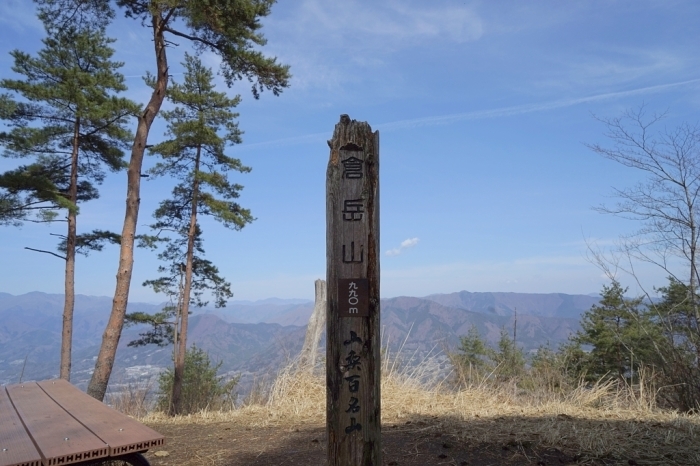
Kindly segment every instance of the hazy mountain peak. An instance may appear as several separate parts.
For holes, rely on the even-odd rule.
[[[256,300],[234,300],[230,301],[231,304],[248,305],[291,305],[304,304],[308,303],[313,302],[313,300],[305,299],[287,299],[281,298],[274,297],[270,298]]]
[[[562,293],[530,293],[508,292],[475,292],[461,291],[453,293],[428,295],[424,298],[453,308],[469,310],[476,312],[508,316],[513,315],[516,311],[520,315],[531,315],[547,317],[574,318],[579,319],[581,314],[599,302],[599,296],[581,295],[573,295]]]

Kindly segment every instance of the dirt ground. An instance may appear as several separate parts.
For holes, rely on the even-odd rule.
[[[619,393],[606,388],[576,392],[567,399],[535,403],[531,400],[520,401],[504,390],[472,389],[457,393],[427,390],[409,385],[395,387],[384,382],[382,396],[382,436],[383,466],[429,466],[434,465],[467,466],[524,465],[549,466],[571,465],[604,466],[700,466],[700,417],[642,407],[630,408],[620,402]],[[325,404],[325,386],[319,378],[307,379],[297,373],[284,378],[289,386],[275,389],[267,405],[251,405],[229,412],[210,411],[174,419],[155,412],[140,420],[166,436],[166,445],[158,451],[148,451],[147,456],[153,466],[320,466],[326,465]]]
[[[152,450],[145,455],[153,466],[237,466],[241,465],[272,466],[312,466],[325,464],[325,428],[322,424],[300,426],[295,428],[238,426],[232,422],[190,424],[148,423],[151,427],[164,434],[168,440],[166,446],[160,450]],[[457,435],[445,433],[431,426],[417,425],[410,423],[384,425],[382,434],[383,464],[390,466],[423,466],[440,465],[463,466],[527,465],[547,466],[555,465],[578,464],[576,456],[553,449],[534,449],[530,446],[513,442],[496,445],[470,445],[459,440]]]

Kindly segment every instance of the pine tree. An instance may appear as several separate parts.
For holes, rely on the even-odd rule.
[[[209,356],[205,351],[193,345],[187,351],[184,363],[184,370],[182,386],[182,406],[181,411],[183,415],[195,413],[205,409],[220,409],[225,407],[232,408],[236,397],[234,391],[240,379],[240,375],[224,383],[222,376],[217,375],[219,368],[223,365],[223,360],[213,366],[211,362]],[[174,380],[174,373],[171,369],[161,373],[158,381],[160,394],[158,401],[158,408],[163,411],[169,411],[172,404],[171,399]]]
[[[166,0],[156,2],[149,0],[117,0],[116,4],[123,9],[127,17],[135,19],[151,30],[156,70],[154,89],[148,102],[140,112],[127,173],[127,191],[126,208],[113,306],[87,392],[96,399],[103,400],[106,391],[123,326],[133,268],[133,253],[140,202],[141,170],[149,132],[168,91],[169,72],[167,49],[173,37],[190,42],[198,52],[212,52],[221,58],[221,73],[229,86],[237,81],[246,79],[252,83],[252,91],[255,98],[266,88],[276,95],[289,85],[289,67],[278,63],[276,58],[267,57],[259,50],[267,42],[259,30],[262,26],[260,19],[270,14],[274,0]],[[107,1],[57,0],[35,0],[59,21],[68,20],[77,16],[96,22],[112,14]]]
[[[649,304],[647,313],[654,324],[653,328],[656,332],[649,358],[664,377],[664,385],[669,388],[663,392],[669,404],[684,411],[698,411],[700,407],[700,342],[694,303],[700,301],[697,296],[692,297],[689,286],[670,276],[668,286],[656,289],[661,293],[662,301]]]
[[[210,261],[204,260],[199,219],[202,215],[212,217],[230,229],[239,230],[253,220],[249,210],[242,208],[236,201],[243,186],[229,181],[228,177],[231,172],[245,173],[251,171],[240,160],[225,155],[226,146],[240,142],[240,133],[235,119],[238,115],[231,110],[241,101],[238,96],[232,98],[214,90],[212,71],[203,66],[198,58],[186,54],[184,83],[171,85],[168,97],[175,105],[175,110],[162,112],[167,123],[169,139],[152,147],[150,151],[163,159],[148,172],[155,176],[169,175],[181,181],[173,189],[171,198],[161,202],[154,215],[157,221],[152,227],[156,231],[174,233],[174,237],[159,256],[170,265],[161,268],[161,272],[169,272],[165,277],[144,283],[154,287],[155,291],[166,290],[171,294],[180,272],[184,266],[184,280],[178,313],[179,331],[174,335],[178,338],[176,350],[171,414],[180,414],[182,378],[186,348],[189,308],[190,304],[202,306],[201,296],[205,289],[214,293],[217,306],[224,306],[226,298],[232,297],[230,285],[219,276],[218,270]]]
[[[22,202],[20,196],[16,193],[12,193],[4,188],[0,188],[0,225],[6,225],[17,226],[21,225],[21,221],[23,213]]]
[[[475,382],[480,382],[487,373],[492,370],[494,353],[493,349],[488,346],[482,338],[476,326],[472,325],[467,334],[460,337],[460,342],[456,353],[449,355],[456,370],[456,375],[459,383],[471,384]]]
[[[651,308],[658,319],[659,323],[663,324],[664,332],[672,345],[676,345],[682,342],[689,347],[698,347],[697,353],[700,354],[700,324],[695,317],[693,306],[693,299],[688,286],[672,277],[669,277],[669,284],[665,287],[660,287],[656,291],[661,293],[662,297],[661,302],[655,303]]]
[[[642,358],[636,352],[642,350],[642,342],[646,337],[642,329],[645,324],[645,317],[641,310],[642,298],[628,299],[623,296],[628,289],[622,287],[619,282],[613,280],[609,286],[604,285],[600,303],[591,307],[584,315],[581,322],[581,330],[573,337],[573,342],[579,345],[588,345],[592,347],[590,352],[586,355],[583,367],[588,378],[594,380],[607,375],[624,379],[629,379],[639,365]]]
[[[464,367],[470,367],[478,371],[486,367],[489,361],[493,356],[493,350],[489,348],[481,337],[476,326],[472,325],[467,334],[460,337],[460,344],[458,348],[458,357]]]
[[[506,378],[518,377],[522,375],[525,369],[525,358],[522,350],[518,348],[516,343],[511,337],[510,333],[503,327],[493,358],[497,365],[499,375]]]
[[[29,163],[0,175],[0,217],[4,223],[18,224],[24,221],[55,221],[61,210],[66,212],[67,232],[58,248],[62,255],[40,249],[26,248],[60,257],[65,260],[65,296],[61,353],[60,376],[68,381],[70,376],[75,264],[76,246],[99,243],[111,237],[107,232],[93,232],[91,243],[77,235],[78,203],[99,197],[96,185],[103,181],[106,169],[114,172],[124,168],[123,149],[133,135],[124,127],[137,110],[133,102],[115,96],[126,89],[123,76],[116,71],[123,65],[110,59],[115,51],[109,46],[113,41],[105,36],[105,29],[66,23],[57,29],[50,15],[40,14],[48,35],[43,41],[44,46],[35,57],[17,50],[11,52],[14,62],[13,70],[24,79],[2,79],[0,87],[13,93],[1,96],[0,112],[10,131],[0,132],[0,143],[5,149],[3,156],[34,159]]]

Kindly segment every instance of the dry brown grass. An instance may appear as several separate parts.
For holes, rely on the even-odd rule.
[[[399,424],[425,434],[447,435],[470,443],[521,448],[555,448],[577,455],[582,463],[598,461],[607,464],[628,464],[626,459],[633,458],[640,464],[671,465],[700,464],[700,417],[660,409],[655,406],[652,390],[643,383],[635,387],[622,386],[612,382],[602,382],[592,386],[580,385],[567,393],[547,393],[519,390],[514,381],[496,386],[480,384],[457,390],[449,387],[444,380],[430,379],[427,368],[432,362],[426,359],[416,367],[399,369],[397,364],[387,361],[383,363],[382,392],[382,423],[386,426]],[[269,389],[267,400],[260,404],[248,404],[233,411],[204,411],[194,415],[170,418],[160,413],[153,413],[141,418],[144,422],[202,424],[222,422],[234,422],[252,427],[321,426],[325,423],[326,390],[324,377],[292,364],[280,372]]]
[[[119,411],[130,416],[138,418],[146,416],[154,408],[151,399],[154,383],[152,379],[151,381],[121,383],[115,384],[120,388],[116,391],[107,393],[106,398],[106,403],[110,406]]]

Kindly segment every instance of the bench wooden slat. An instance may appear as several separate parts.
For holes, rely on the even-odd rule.
[[[69,412],[82,424],[93,433],[109,445],[111,456],[132,452],[144,451],[165,444],[164,436],[132,419],[110,408],[94,398],[88,396],[65,380],[60,379],[40,382],[38,384],[55,402]]]
[[[62,408],[52,401],[50,397],[35,383],[27,383],[7,386],[7,392],[24,424],[29,434],[40,451],[44,466],[65,465],[81,461],[106,457],[109,453],[109,446],[89,431]]]
[[[0,466],[41,466],[41,457],[30,437],[27,433],[6,392],[5,387],[0,387]]]

